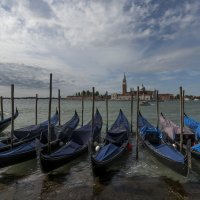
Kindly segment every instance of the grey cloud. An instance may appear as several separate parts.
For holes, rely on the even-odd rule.
[[[51,8],[48,3],[42,0],[29,0],[29,6],[31,11],[35,14],[40,17],[46,18],[50,18],[54,16],[53,12]]]
[[[38,89],[44,89],[49,87],[49,74],[53,72],[53,86],[56,87],[62,87],[65,85],[69,85],[73,84],[73,78],[67,78],[60,73],[55,71],[56,70],[49,70],[39,67],[35,67],[22,64],[6,63],[0,63],[0,85],[5,86],[10,86],[8,85],[14,84],[19,87],[29,89],[27,88]]]

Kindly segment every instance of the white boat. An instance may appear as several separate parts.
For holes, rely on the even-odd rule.
[[[140,106],[150,106],[151,104],[147,101],[141,101],[140,104]]]

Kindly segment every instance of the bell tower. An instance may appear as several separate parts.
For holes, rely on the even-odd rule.
[[[125,73],[124,71],[124,76],[122,84],[122,95],[126,95],[127,91],[127,86]]]

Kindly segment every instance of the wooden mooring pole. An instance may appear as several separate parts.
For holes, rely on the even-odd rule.
[[[49,103],[48,118],[48,151],[50,154],[51,150],[51,109],[52,95],[52,72],[50,75],[50,79],[49,94]]]
[[[83,127],[84,115],[84,94],[82,90],[82,120],[81,124]]]
[[[61,124],[61,105],[60,104],[61,100],[60,89],[58,91],[58,111],[59,123],[59,127]]]
[[[38,94],[36,94],[36,98],[35,101],[36,99],[35,104],[35,125],[37,125],[37,121],[38,109]]]
[[[185,106],[185,90],[183,90],[182,93],[182,108],[183,112],[182,110],[183,114],[182,112],[183,116],[181,117],[183,117],[182,121],[183,119],[183,128],[184,126],[184,120]]]
[[[106,90],[106,133],[108,130],[108,92]]]
[[[95,99],[95,89],[93,86],[92,91],[92,121],[91,132],[91,136],[89,140],[88,146],[88,150],[90,156],[92,152],[92,140],[94,132],[94,113]]]
[[[188,167],[188,174],[189,174],[192,167],[191,156],[191,139],[188,139],[187,142],[187,153]]]
[[[3,97],[1,95],[1,120],[5,119],[4,118],[4,114],[3,111],[4,113],[3,108]]]
[[[13,140],[14,126],[14,84],[12,84],[11,87],[11,116],[12,114],[11,123],[11,148],[13,148]]]
[[[180,96],[179,94],[180,102],[180,152],[182,152],[183,148],[183,103],[182,98],[183,100],[183,94],[182,87],[180,87]]]
[[[136,128],[136,160],[138,160],[138,147],[139,143],[138,138],[139,140],[138,136],[139,132],[138,133],[139,123],[138,119],[139,113],[139,87],[137,87],[137,116],[136,121],[137,119]]]
[[[133,136],[133,92],[131,88],[131,132]]]
[[[157,128],[159,128],[159,97],[158,90],[156,90],[156,104],[157,118]]]

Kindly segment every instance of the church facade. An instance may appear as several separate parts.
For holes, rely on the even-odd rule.
[[[127,82],[125,73],[124,72],[124,77],[122,81],[122,92],[121,94],[115,93],[111,95],[111,99],[114,100],[131,100],[131,95],[133,92],[133,99],[136,99],[137,97],[137,88],[135,91],[134,88],[131,88],[130,91],[127,91]],[[139,96],[140,100],[147,101],[154,101],[156,98],[156,90],[146,90],[146,89],[143,84],[142,85],[139,89]],[[169,100],[173,99],[173,94],[159,94],[159,98],[163,100]]]

